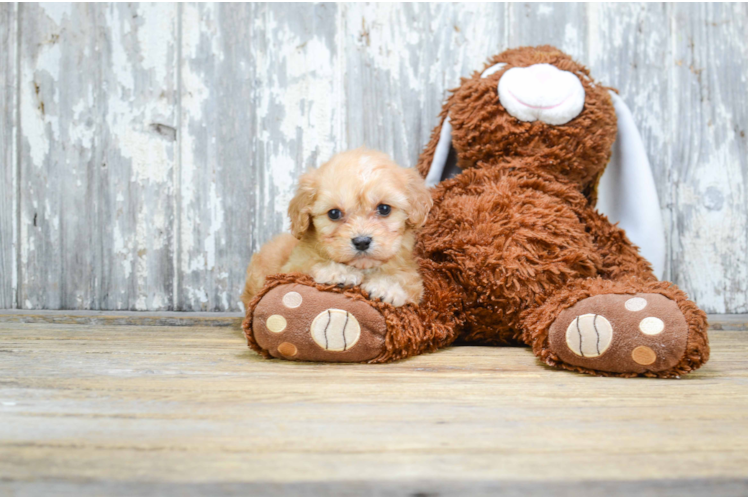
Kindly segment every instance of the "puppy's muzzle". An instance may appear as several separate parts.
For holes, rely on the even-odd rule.
[[[371,245],[372,238],[367,236],[358,236],[351,239],[353,245],[356,250],[360,251],[364,251],[368,250]]]

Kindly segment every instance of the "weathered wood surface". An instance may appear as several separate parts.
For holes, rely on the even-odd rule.
[[[0,324],[0,495],[72,494],[358,494],[437,495],[452,494],[745,495],[748,487],[748,340],[743,332],[712,332],[712,359],[704,368],[679,380],[599,378],[555,370],[539,364],[527,348],[458,347],[388,365],[331,365],[263,360],[248,350],[239,330],[229,328]]]
[[[695,299],[710,310],[743,311],[748,307],[748,136],[748,106],[746,102],[748,83],[748,4],[675,4],[671,21],[677,37],[673,40],[674,53],[671,137],[678,137],[670,152],[673,182],[668,184],[672,192],[672,258],[671,277],[692,292]]]
[[[16,226],[13,222],[17,220],[16,191],[17,160],[16,155],[16,131],[14,126],[16,122],[17,56],[16,46],[17,42],[17,5],[2,2],[0,6],[0,86],[0,308],[10,308],[15,306],[15,292],[17,280],[16,271]]]
[[[31,4],[20,6],[21,56],[20,101],[21,162],[21,196],[18,307],[26,308],[107,309],[164,309],[172,307],[174,188],[173,181],[177,150],[174,131],[177,115],[177,5],[162,4],[136,6],[125,4]]]
[[[1,82],[0,149],[0,307],[30,308],[237,311],[245,264],[262,243],[286,226],[285,210],[297,176],[338,150],[363,144],[385,150],[404,165],[413,165],[432,129],[446,92],[493,54],[510,46],[553,43],[588,65],[599,80],[620,90],[640,126],[656,177],[668,239],[667,278],[676,282],[710,313],[748,313],[748,96],[748,7],[744,4],[184,4],[179,5],[115,4],[4,4],[0,9]]]

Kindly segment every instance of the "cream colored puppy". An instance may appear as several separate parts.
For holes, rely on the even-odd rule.
[[[432,203],[430,194],[417,171],[399,167],[385,154],[377,151],[361,148],[337,154],[319,168],[303,175],[288,210],[292,234],[281,234],[265,245],[253,257],[248,267],[246,285],[241,298],[246,308],[251,300],[263,286],[266,276],[279,273],[299,272],[311,275],[319,283],[360,286],[373,298],[378,298],[395,306],[419,302],[423,293],[423,285],[413,253],[415,241],[414,229],[424,224]]]

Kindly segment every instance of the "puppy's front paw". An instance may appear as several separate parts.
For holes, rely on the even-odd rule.
[[[317,283],[326,284],[338,284],[344,286],[357,286],[362,282],[363,274],[359,271],[353,270],[349,267],[338,263],[331,263],[331,264],[320,266],[313,270],[313,277]]]
[[[407,302],[408,296],[399,283],[384,279],[374,279],[366,282],[361,287],[369,294],[371,299],[380,299],[385,302],[389,303],[398,308]]]

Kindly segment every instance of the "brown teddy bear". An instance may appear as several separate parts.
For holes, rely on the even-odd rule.
[[[617,112],[609,89],[591,80],[588,70],[554,47],[510,49],[490,59],[483,70],[462,81],[447,100],[438,125],[416,168],[433,185],[434,206],[416,244],[425,291],[421,304],[398,307],[370,299],[359,289],[316,284],[308,275],[272,275],[250,305],[243,326],[249,345],[264,356],[296,360],[352,362],[386,362],[436,350],[456,342],[478,345],[526,344],[547,365],[599,375],[675,377],[700,367],[709,357],[706,315],[671,283],[659,281],[624,231],[595,209],[600,178],[611,157],[617,130]],[[660,225],[658,206],[644,201],[630,209]],[[640,246],[651,246],[658,238],[643,236]],[[652,192],[651,182],[642,192]]]

